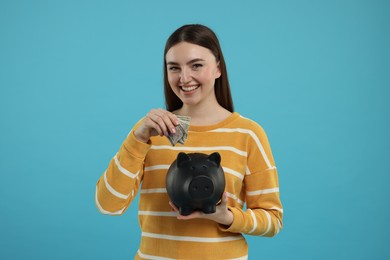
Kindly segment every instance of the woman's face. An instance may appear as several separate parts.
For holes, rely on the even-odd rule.
[[[185,42],[180,42],[169,49],[165,56],[167,69],[167,77],[170,85],[174,93],[179,97],[183,104],[191,106],[201,104],[205,102],[211,102],[216,101],[214,89],[215,80],[221,76],[220,69],[215,57],[210,50],[198,45]]]

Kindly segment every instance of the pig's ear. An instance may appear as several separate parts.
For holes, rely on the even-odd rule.
[[[212,153],[212,154],[208,156],[208,160],[209,160],[216,163],[218,167],[220,166],[221,158],[220,154],[217,152],[216,152]]]
[[[177,163],[178,167],[181,167],[183,164],[184,163],[191,160],[191,159],[186,153],[182,152],[180,152],[177,157]]]

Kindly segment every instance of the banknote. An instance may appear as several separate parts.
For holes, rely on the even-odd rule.
[[[175,128],[176,132],[173,134],[168,135],[168,138],[172,146],[175,146],[177,143],[184,144],[184,141],[187,139],[188,135],[188,131],[190,123],[191,118],[187,116],[177,116],[178,120],[179,118],[179,123]]]
[[[184,134],[184,129],[182,128],[180,124],[179,125],[175,127],[175,133],[173,133],[167,136],[172,145],[175,146],[183,137],[185,133]]]
[[[188,132],[191,118],[187,116],[178,116],[179,121],[179,125],[180,125],[184,132],[184,133],[183,137],[178,141],[182,144],[184,144],[184,142],[187,138],[188,136]]]

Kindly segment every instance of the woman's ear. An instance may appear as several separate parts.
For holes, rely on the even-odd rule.
[[[217,64],[217,70],[215,74],[215,79],[220,78],[221,74],[220,63],[219,61]]]

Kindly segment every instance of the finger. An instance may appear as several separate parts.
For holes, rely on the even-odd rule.
[[[227,206],[228,199],[227,192],[224,192],[222,195],[220,206],[225,207]]]
[[[179,121],[178,117],[174,114],[170,112],[168,112],[168,115],[175,126],[179,125],[180,122]]]
[[[176,132],[175,126],[179,124],[179,121],[175,115],[168,111],[161,109],[159,109],[158,113],[160,117],[164,122],[165,125],[171,134]]]
[[[149,119],[154,123],[150,125],[153,126],[159,133],[160,136],[165,135],[167,134],[167,130],[165,125],[163,121],[160,117],[159,115],[150,113],[152,114],[149,115]]]
[[[153,130],[154,129],[158,134],[158,135],[162,136],[164,133],[160,126],[150,117],[154,117],[153,116],[148,114],[148,115],[145,119],[145,124],[146,128]]]
[[[159,109],[157,110],[153,110],[153,112],[151,112],[150,118],[158,125],[164,134],[164,135],[168,136],[168,129],[172,128],[172,124],[169,119],[167,115],[166,116],[166,111],[162,110],[163,109]]]
[[[169,203],[173,211],[178,212],[179,210],[170,200]]]
[[[186,216],[180,215],[177,216],[177,219],[184,220],[186,220],[198,218],[202,218],[203,216],[202,212],[198,211],[195,211],[190,214]]]
[[[160,129],[160,131],[158,131],[160,136],[166,135],[167,137],[168,133],[168,130],[163,118],[163,116],[161,112],[161,109],[152,109],[148,114],[148,118],[154,123],[153,126],[156,130]]]
[[[222,198],[222,203],[225,203],[225,205],[228,201],[228,197],[227,192],[224,192]]]

